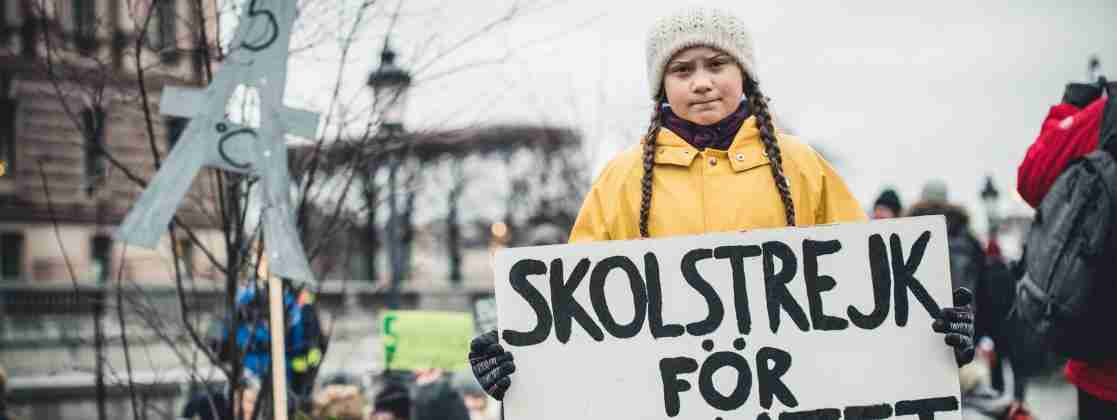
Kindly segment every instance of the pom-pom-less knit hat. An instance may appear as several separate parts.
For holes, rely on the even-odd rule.
[[[647,70],[650,95],[654,100],[660,92],[666,65],[673,56],[684,49],[696,46],[712,47],[731,55],[737,62],[747,77],[756,81],[754,52],[751,37],[741,19],[725,10],[700,7],[681,10],[672,15],[658,20],[649,31],[647,39]]]
[[[902,205],[899,197],[895,190],[891,189],[885,189],[875,201],[874,206],[883,206],[888,208],[892,211],[894,215],[900,215],[902,210]]]

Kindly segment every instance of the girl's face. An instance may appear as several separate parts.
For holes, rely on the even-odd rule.
[[[673,112],[681,118],[699,125],[709,125],[719,122],[737,109],[743,94],[743,73],[732,56],[719,50],[708,47],[692,47],[678,53],[667,63],[663,83],[668,102]]]
[[[873,212],[873,219],[886,219],[898,217],[895,213],[891,208],[882,205],[880,206],[875,206]]]

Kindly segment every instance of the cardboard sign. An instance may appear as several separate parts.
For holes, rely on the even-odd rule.
[[[295,2],[284,0],[251,0],[243,10],[232,43],[232,48],[211,83],[204,89],[165,86],[161,97],[160,108],[162,114],[190,118],[183,134],[121,224],[116,234],[116,239],[135,245],[151,248],[156,246],[197,175],[205,166],[258,177],[263,187],[262,217],[268,259],[272,272],[302,284],[316,284],[294,222],[294,212],[290,200],[290,183],[285,134],[314,138],[319,124],[319,115],[313,112],[289,108],[283,104],[291,30],[298,11]],[[244,126],[226,119],[226,107],[238,85],[258,88],[260,118],[259,127]]]
[[[468,369],[468,360],[469,344],[474,332],[472,317],[465,313],[426,311],[386,311],[382,317],[382,340],[385,346],[385,365],[391,369],[410,370],[428,368],[439,368],[452,371]]]
[[[508,249],[497,252],[494,262],[500,341],[515,357],[517,368],[504,401],[508,420],[628,419],[763,420],[873,418],[960,419],[958,372],[952,350],[930,326],[942,308],[952,306],[945,221],[940,215],[875,222],[643,240]]]

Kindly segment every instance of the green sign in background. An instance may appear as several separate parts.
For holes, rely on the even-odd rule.
[[[428,368],[439,368],[454,371],[468,369],[468,358],[469,344],[473,334],[473,320],[471,315],[467,313],[427,311],[387,311],[382,315],[381,322],[386,366],[391,369],[408,370]]]

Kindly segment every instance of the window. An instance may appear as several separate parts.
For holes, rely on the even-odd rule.
[[[175,0],[154,0],[151,9],[152,16],[148,25],[146,38],[149,48],[159,52],[163,62],[172,62],[177,61],[177,15],[175,9]]]
[[[7,280],[17,280],[21,278],[22,274],[24,251],[24,239],[22,233],[16,232],[5,232],[0,234],[0,279]]]
[[[18,101],[10,96],[12,76],[8,73],[0,72],[0,166],[0,177],[10,176],[16,171],[16,132]]]
[[[105,148],[104,130],[105,112],[98,105],[82,111],[82,125],[85,147],[85,172],[87,192],[92,192],[95,183],[101,180],[105,173],[105,160],[103,156]]]
[[[91,244],[91,273],[94,279],[99,283],[103,283],[110,278],[112,241],[110,237],[105,235],[97,235],[93,237]]]
[[[32,11],[30,2],[20,2],[23,6],[24,17],[20,35],[21,41],[21,46],[22,54],[27,58],[34,58],[37,54],[37,49],[39,29],[42,25],[42,20]]]
[[[7,44],[11,37],[9,25],[9,19],[11,15],[8,9],[17,5],[15,2],[7,1],[0,3],[0,44],[7,48]]]
[[[73,22],[73,34],[76,45],[80,51],[88,53],[94,49],[96,40],[96,12],[97,0],[72,0],[71,7]]]
[[[168,152],[175,147],[179,139],[185,130],[189,119],[180,117],[169,117],[164,120],[168,148]]]
[[[192,51],[190,55],[193,74],[195,81],[200,82],[205,82],[205,61],[206,57],[204,52],[197,48],[196,50]]]
[[[194,249],[193,242],[189,238],[185,239],[179,239],[177,242],[177,251],[180,277],[189,279],[194,277]]]

